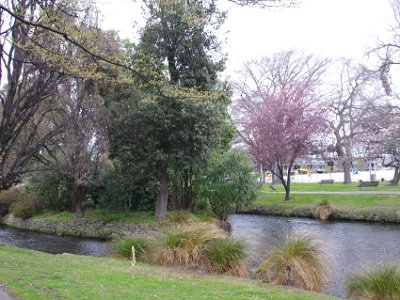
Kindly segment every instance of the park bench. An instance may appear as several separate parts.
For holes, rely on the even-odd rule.
[[[324,179],[320,181],[320,184],[333,184],[334,182],[334,180],[332,179],[325,179],[324,181]]]
[[[362,187],[377,187],[379,183],[379,181],[361,181],[358,186],[361,190]]]

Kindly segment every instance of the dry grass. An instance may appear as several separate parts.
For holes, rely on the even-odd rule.
[[[290,234],[277,243],[274,249],[261,264],[256,272],[257,277],[277,285],[292,285],[306,290],[315,291],[321,291],[323,284],[327,277],[327,271],[329,263],[325,254],[322,249],[322,245],[314,240],[310,235],[301,235],[297,236]]]
[[[248,278],[248,273],[246,269],[245,259],[247,255],[244,242],[239,241],[228,238],[225,239],[217,239],[209,242],[205,249],[204,254],[206,265],[208,271],[220,274],[230,275],[243,278]]]
[[[332,214],[334,213],[335,209],[333,206],[329,205],[325,205],[323,206],[319,206],[315,211],[315,217],[321,220],[325,220],[329,219]]]
[[[199,267],[202,263],[202,256],[205,245],[212,240],[226,237],[225,232],[215,224],[201,222],[200,222],[189,225],[178,225],[169,230],[164,236],[159,247],[155,252],[153,260],[162,265],[182,265],[191,268]]]
[[[350,297],[355,297],[359,299],[378,300],[400,300],[400,266],[382,266],[375,269],[369,270],[359,274],[354,274],[349,278],[347,283],[348,289],[348,293]]]

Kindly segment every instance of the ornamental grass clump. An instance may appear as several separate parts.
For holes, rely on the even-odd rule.
[[[327,271],[329,266],[329,262],[326,255],[322,249],[322,245],[314,240],[310,235],[297,235],[289,234],[276,244],[274,249],[260,265],[255,273],[257,277],[265,281],[278,285],[290,285],[307,290],[320,292],[322,288],[324,281],[327,277]]]
[[[181,210],[177,211],[175,211],[168,213],[167,217],[168,221],[169,221],[176,224],[183,224],[188,223],[192,221],[196,221],[196,217],[194,215],[187,211]]]
[[[174,228],[169,230],[164,236],[161,241],[161,244],[155,253],[154,260],[161,265],[182,265],[189,268],[198,267],[202,264],[202,257],[203,251],[207,243],[215,239],[226,237],[224,231],[214,224],[206,223],[193,223],[195,224],[185,226],[179,225]]]
[[[248,277],[245,262],[246,254],[245,245],[243,242],[229,238],[223,239],[216,239],[208,243],[205,249],[204,254],[208,271],[217,273],[222,274],[231,275],[244,278]]]
[[[150,260],[155,247],[154,242],[149,239],[140,237],[138,238],[124,238],[117,241],[113,244],[114,253],[118,256],[126,258],[130,258],[132,255],[132,246],[134,247],[135,251],[136,258],[140,261],[146,261]]]
[[[362,273],[352,275],[347,281],[347,288],[349,297],[358,299],[379,300],[400,300],[400,266],[388,265],[390,266],[381,266],[375,269],[369,270]]]
[[[317,208],[316,207],[315,213],[315,217],[321,220],[326,220],[334,213],[335,209],[332,205],[330,205],[329,201],[324,199],[325,200],[322,200]]]

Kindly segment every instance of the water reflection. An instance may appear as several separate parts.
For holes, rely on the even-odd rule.
[[[34,250],[46,252],[54,254],[68,253],[84,255],[99,256],[106,256],[109,252],[109,243],[99,240],[70,237],[64,237],[53,235],[45,234],[17,229],[8,226],[0,225],[0,244],[26,248]]]
[[[262,259],[272,249],[275,239],[289,232],[298,233],[308,233],[318,238],[323,244],[332,261],[331,280],[325,288],[325,292],[331,294],[339,296],[345,296],[345,279],[353,272],[362,270],[367,266],[371,267],[384,262],[400,262],[400,226],[395,224],[360,223],[350,222],[321,222],[317,220],[307,219],[266,216],[246,215],[232,215],[229,220],[232,226],[232,236],[243,240],[247,243],[250,254],[249,265],[251,269],[255,268]]]

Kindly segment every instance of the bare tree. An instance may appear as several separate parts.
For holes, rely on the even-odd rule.
[[[332,82],[331,92],[326,98],[326,104],[329,112],[327,120],[332,130],[335,140],[335,149],[339,161],[343,167],[344,171],[344,183],[347,184],[351,183],[351,172],[353,153],[356,146],[365,145],[365,133],[370,130],[368,123],[377,106],[382,95],[376,87],[378,80],[377,73],[372,71],[361,65],[354,64],[349,60],[341,60],[339,63],[339,70],[334,73],[339,75],[337,80],[330,78]]]

